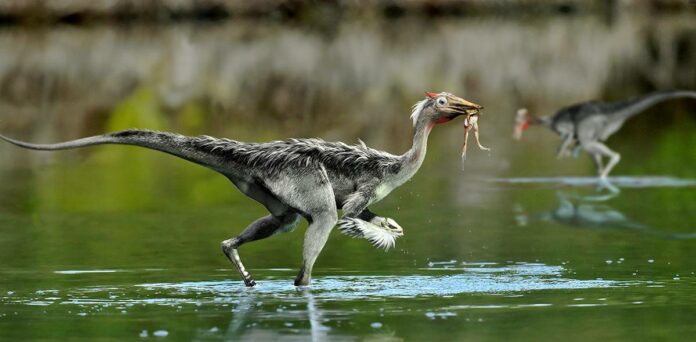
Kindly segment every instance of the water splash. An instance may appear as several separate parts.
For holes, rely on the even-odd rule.
[[[604,280],[583,280],[564,277],[565,269],[561,266],[546,265],[539,263],[518,263],[506,265],[491,263],[463,263],[459,264],[432,262],[432,267],[420,269],[422,274],[388,276],[370,275],[342,275],[317,277],[309,290],[317,300],[381,300],[391,298],[416,298],[450,296],[471,293],[502,293],[547,290],[605,288],[635,285],[635,282]],[[14,293],[0,298],[0,304],[49,305],[53,304],[110,307],[121,310],[136,305],[180,306],[185,304],[204,305],[214,305],[235,304],[249,295],[274,299],[294,300],[304,291],[293,286],[290,279],[274,277],[260,280],[258,286],[252,289],[245,288],[241,281],[227,280],[147,283],[132,285],[95,286],[61,290],[35,291],[26,294]]]

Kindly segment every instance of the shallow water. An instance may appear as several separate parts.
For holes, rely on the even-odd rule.
[[[387,339],[420,336],[486,336],[486,326],[503,324],[503,328],[524,329],[528,338],[550,336],[534,333],[533,327],[560,314],[568,319],[593,315],[592,310],[598,310],[609,319],[625,309],[636,312],[657,311],[668,305],[687,308],[695,303],[679,301],[689,280],[651,280],[643,276],[634,276],[629,280],[578,279],[571,267],[529,263],[462,262],[451,260],[442,262],[430,261],[428,267],[397,271],[391,275],[359,275],[333,270],[331,275],[317,277],[311,288],[296,288],[288,282],[289,270],[254,270],[262,275],[258,288],[246,289],[239,281],[226,279],[230,270],[215,270],[189,278],[207,279],[196,281],[170,281],[182,276],[169,269],[93,270],[61,270],[46,274],[35,272],[3,272],[4,277],[51,279],[54,283],[39,289],[20,288],[1,295],[3,336],[7,338],[28,337],[42,338],[65,336],[93,338],[128,338],[163,335],[183,339],[262,339],[277,338],[286,339],[370,336]],[[529,319],[521,325],[510,320],[523,315]],[[31,323],[31,332],[16,328]],[[422,326],[423,331],[414,331],[415,326]],[[138,279],[149,280],[141,284]],[[155,282],[165,278],[168,282]],[[447,332],[440,329],[456,329]]]
[[[388,252],[374,250],[365,242],[334,234],[319,261],[312,286],[298,289],[291,284],[298,264],[301,230],[242,248],[242,254],[259,284],[247,290],[219,251],[216,243],[230,233],[228,225],[260,210],[248,201],[231,202],[231,207],[199,208],[172,204],[176,209],[111,212],[36,212],[32,218],[21,212],[3,214],[2,246],[4,266],[0,271],[0,335],[3,339],[68,337],[93,339],[154,338],[209,340],[273,340],[375,339],[380,340],[503,338],[510,336],[524,340],[548,339],[572,333],[579,339],[594,338],[628,339],[679,338],[696,332],[692,321],[696,314],[696,277],[693,265],[695,236],[690,223],[677,218],[678,225],[659,225],[680,210],[656,201],[639,210],[640,201],[663,192],[694,192],[689,179],[625,177],[618,194],[584,183],[568,187],[578,179],[526,179],[519,185],[515,179],[499,179],[467,186],[467,191],[492,192],[505,196],[475,205],[446,204],[427,208],[428,216],[416,211],[422,204],[405,202],[384,205],[380,211],[394,213],[406,230],[396,249]],[[432,192],[417,183],[405,192],[418,192],[427,198]],[[609,192],[610,199],[595,199]],[[634,321],[645,322],[636,328]]]
[[[163,27],[60,27],[48,32],[7,28],[0,30],[0,40],[25,49],[5,49],[0,64],[0,132],[35,142],[56,141],[133,127],[218,136],[253,141],[312,136],[352,143],[360,139],[374,147],[400,153],[411,143],[409,108],[425,91],[445,89],[486,106],[481,122],[482,143],[494,149],[489,153],[470,149],[465,171],[460,171],[461,121],[434,128],[425,162],[416,176],[370,209],[398,221],[406,233],[389,252],[373,249],[369,243],[334,232],[316,264],[312,286],[303,289],[291,286],[301,260],[303,223],[294,231],[241,247],[240,254],[259,286],[247,290],[218,245],[267,212],[216,173],[163,154],[122,146],[97,147],[73,152],[36,153],[0,143],[0,340],[39,339],[131,340],[140,339],[207,340],[567,340],[681,340],[696,334],[696,171],[694,103],[684,101],[661,105],[630,121],[607,143],[623,157],[608,181],[599,181],[589,157],[558,160],[553,157],[559,137],[533,127],[518,144],[510,139],[514,110],[524,105],[542,115],[572,102],[594,98],[617,99],[660,88],[693,88],[694,49],[688,49],[696,20],[684,14],[671,17],[606,19],[589,16],[503,20],[493,17],[436,21],[344,22],[331,33],[290,25],[231,21],[208,26],[174,25]]]

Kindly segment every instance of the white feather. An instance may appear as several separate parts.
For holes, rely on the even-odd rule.
[[[338,221],[338,228],[341,233],[354,238],[365,238],[377,248],[382,248],[386,250],[395,247],[396,238],[400,236],[384,228],[362,220],[354,218],[345,218]]]
[[[413,126],[415,127],[419,117],[428,100],[424,98],[424,100],[418,102],[413,106],[411,115],[410,116],[413,122]]]

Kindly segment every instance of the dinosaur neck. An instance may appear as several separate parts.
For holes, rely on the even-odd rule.
[[[552,119],[551,116],[531,116],[530,125],[535,125],[542,126],[550,128],[552,123]]]
[[[402,183],[409,179],[418,171],[424,160],[426,153],[428,136],[434,124],[425,120],[419,120],[416,125],[414,134],[412,147],[405,153],[401,157],[402,163],[402,167],[397,176],[398,181]]]

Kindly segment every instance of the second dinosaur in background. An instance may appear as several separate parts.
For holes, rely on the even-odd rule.
[[[620,160],[620,154],[607,147],[604,142],[613,134],[621,128],[626,120],[642,112],[653,105],[667,100],[679,98],[696,98],[696,91],[679,90],[681,91],[663,91],[615,102],[606,102],[592,101],[579,103],[563,108],[551,115],[538,117],[530,114],[526,108],[517,110],[513,135],[516,140],[520,140],[524,131],[532,125],[540,125],[550,129],[561,136],[561,143],[557,152],[557,158],[571,155],[571,144],[575,143],[576,150],[581,149],[587,152],[591,157],[596,165],[599,176],[603,178],[607,177]],[[603,166],[602,156],[608,158],[608,162]]]

